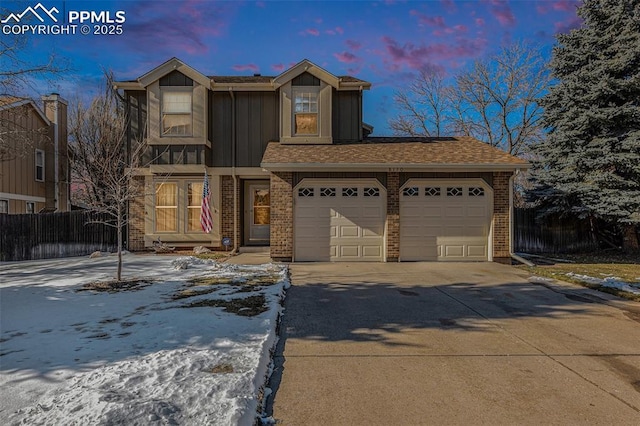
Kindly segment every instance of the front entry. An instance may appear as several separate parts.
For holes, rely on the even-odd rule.
[[[248,180],[244,182],[244,245],[269,245],[270,231],[270,188],[269,181],[259,180]]]

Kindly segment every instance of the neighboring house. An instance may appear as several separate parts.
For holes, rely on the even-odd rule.
[[[61,212],[70,210],[69,164],[67,149],[67,102],[56,93],[42,97],[44,112],[31,100],[7,96],[0,96],[0,139],[2,137],[0,157],[0,213],[19,214],[45,212]]]
[[[529,167],[528,163],[469,137],[430,138],[369,138],[372,128],[363,122],[363,91],[371,88],[368,82],[349,76],[335,76],[306,59],[274,78],[258,75],[246,77],[205,76],[174,57],[136,80],[115,83],[117,88],[124,90],[129,112],[129,146],[143,140],[149,145],[148,159],[151,164],[141,170],[137,179],[144,180],[147,190],[130,208],[129,248],[135,250],[149,248],[156,239],[178,246],[206,245],[221,248],[223,238],[229,238],[233,247],[257,245],[270,246],[271,257],[276,260],[325,261],[497,260],[510,257],[512,180],[515,171]],[[214,229],[210,235],[202,233],[198,217],[205,168],[210,176]]]

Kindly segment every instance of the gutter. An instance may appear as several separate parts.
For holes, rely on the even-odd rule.
[[[362,170],[397,171],[401,172],[408,171],[459,171],[463,172],[476,171],[512,171],[531,168],[531,164],[480,164],[448,163],[372,163],[274,163],[262,162],[261,167],[270,171],[303,171],[316,170],[329,171]]]

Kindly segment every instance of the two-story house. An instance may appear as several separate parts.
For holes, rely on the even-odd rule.
[[[19,98],[11,96],[0,96],[0,135],[2,139],[0,149],[0,213],[18,214],[48,212],[62,212],[70,210],[69,161],[67,147],[67,102],[56,93],[42,97],[44,111],[30,99]]]
[[[271,257],[276,260],[319,261],[497,260],[510,257],[512,186],[513,173],[529,166],[526,162],[469,137],[428,138],[370,137],[371,128],[363,122],[363,94],[372,84],[350,76],[335,76],[306,59],[277,76],[205,76],[174,57],[135,80],[115,83],[124,92],[129,113],[128,146],[146,143],[148,166],[140,169],[137,178],[146,188],[137,201],[130,204],[129,249],[144,249],[158,239],[176,246],[206,245],[219,248],[227,238],[235,248],[256,245],[270,246]],[[199,219],[204,170],[210,175],[211,200],[214,228],[211,234],[202,233]]]

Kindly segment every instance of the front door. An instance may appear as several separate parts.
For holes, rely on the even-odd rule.
[[[249,181],[245,183],[245,244],[250,245],[268,245],[270,236],[270,187],[268,181]]]

